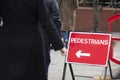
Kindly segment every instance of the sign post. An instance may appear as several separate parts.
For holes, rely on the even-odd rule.
[[[93,33],[77,32],[71,32],[69,38],[68,45],[68,49],[66,59],[66,63],[70,63],[69,64],[73,63],[82,64],[95,65],[102,66],[106,67],[106,71],[107,69],[108,61],[110,48],[111,38],[111,34],[99,33]],[[105,73],[105,77],[106,79],[106,74],[107,70]]]

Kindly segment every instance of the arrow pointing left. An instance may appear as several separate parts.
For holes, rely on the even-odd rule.
[[[90,56],[90,53],[82,53],[82,51],[80,50],[76,52],[76,57],[80,58],[82,56]]]

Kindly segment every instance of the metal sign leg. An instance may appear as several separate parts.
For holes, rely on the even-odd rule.
[[[65,76],[67,65],[67,63],[64,63],[63,75],[62,80],[65,80]]]
[[[72,66],[73,65],[69,64],[71,75],[73,80],[75,80],[75,77],[73,71]]]
[[[113,79],[112,71],[111,67],[110,60],[108,60],[108,64],[110,72],[111,79]]]
[[[108,65],[107,67],[106,65],[105,70],[104,80],[106,80],[107,72]]]
[[[62,80],[65,80],[66,71],[67,65],[67,63],[64,63],[64,67],[63,72]],[[72,66],[73,65],[69,64],[70,72],[71,72],[72,80],[75,80],[75,77],[73,71]]]

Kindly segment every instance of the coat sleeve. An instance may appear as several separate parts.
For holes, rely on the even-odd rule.
[[[59,34],[56,29],[55,26],[52,21],[49,15],[46,4],[45,4],[44,0],[38,0],[38,4],[39,2],[38,7],[38,14],[40,22],[40,23],[42,26],[50,42],[51,42],[54,49],[55,50],[59,50],[63,48],[64,46],[64,45],[61,39]]]

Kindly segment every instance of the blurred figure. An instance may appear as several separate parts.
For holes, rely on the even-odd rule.
[[[57,31],[58,33],[60,37],[61,35],[61,27],[60,14],[59,8],[58,4],[56,0],[45,0],[47,4],[48,12],[49,10],[49,15],[53,23],[54,24]],[[49,65],[51,61],[49,60],[51,60],[50,57],[50,50],[52,46],[50,46],[50,42],[47,37],[46,35],[46,46],[45,44],[46,50],[46,72],[48,75],[48,71]],[[55,38],[56,38],[56,37],[55,36]]]
[[[56,28],[59,33],[60,36],[61,34],[61,24],[60,11],[58,3],[56,0],[46,0],[48,10],[51,18]]]
[[[4,25],[0,26],[0,66],[0,80],[47,80],[45,66],[45,55],[44,57],[45,52],[45,48],[44,35],[42,31],[43,30],[44,30],[50,42],[52,43],[54,50],[60,50],[62,55],[64,55],[66,51],[60,37],[50,19],[49,16],[46,5],[44,1],[45,0],[0,0],[0,15],[2,18],[3,24]]]

